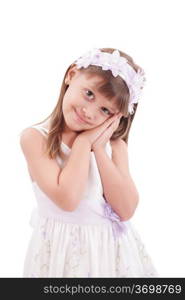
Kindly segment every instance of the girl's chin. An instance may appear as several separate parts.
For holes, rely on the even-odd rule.
[[[76,132],[80,132],[84,130],[82,127],[83,126],[80,126],[76,123],[73,121],[69,122],[66,123],[65,121],[64,130],[64,131],[68,132],[66,131]]]

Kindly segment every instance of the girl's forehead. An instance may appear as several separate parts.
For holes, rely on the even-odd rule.
[[[82,80],[82,84],[83,84],[89,88],[91,88],[93,92],[96,92],[96,94],[104,98],[108,101],[110,101],[110,99],[109,99],[103,95],[104,94],[100,92],[100,87],[105,84],[105,80],[102,77],[95,75],[90,74],[89,77],[87,74],[83,74],[85,75]],[[113,99],[111,99],[111,102],[113,102]]]
[[[97,75],[93,74],[81,74],[84,76],[81,76],[81,79],[85,82],[89,83],[90,84],[96,88],[104,82],[103,78]]]

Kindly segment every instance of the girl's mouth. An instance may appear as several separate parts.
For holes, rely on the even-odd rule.
[[[82,124],[90,124],[88,122],[83,119],[82,118],[77,112],[74,108],[75,118],[75,120]]]

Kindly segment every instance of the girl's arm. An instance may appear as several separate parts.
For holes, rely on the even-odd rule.
[[[91,145],[88,140],[78,136],[75,140],[72,147],[71,152],[66,163],[62,169],[59,166],[55,159],[51,159],[45,154],[46,146],[46,138],[34,128],[26,128],[22,134],[21,133],[20,144],[27,163],[29,172],[32,178],[43,192],[60,208],[69,211],[75,210],[81,199],[86,185],[88,174],[90,155]]]
[[[128,161],[127,152],[123,141],[114,141],[111,143],[112,147],[112,161],[109,157],[105,151],[104,148],[100,147],[95,148],[94,151],[96,159],[102,182],[105,197],[107,201],[112,207],[114,211],[118,214],[123,221],[125,221],[131,218],[137,206],[139,197],[137,190],[133,181],[130,175],[128,167]]]
[[[90,160],[90,155],[92,143],[114,122],[117,118],[117,116],[113,116],[105,121],[104,123],[92,129],[86,130],[79,134],[74,141],[70,155],[66,165],[62,170],[59,176],[59,186],[61,186],[61,196],[62,194],[61,204],[67,208],[67,210],[74,210],[79,205],[80,201],[83,197],[87,183],[88,175]]]
[[[62,170],[59,176],[59,186],[61,186],[62,191],[61,195],[66,195],[66,199],[61,199],[61,207],[66,207],[68,211],[72,211],[76,209],[80,202],[83,196],[86,187],[88,176],[89,167],[90,159],[91,145],[88,140],[79,135],[73,143],[72,149],[67,163]]]

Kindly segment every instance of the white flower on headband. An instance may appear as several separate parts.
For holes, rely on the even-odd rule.
[[[120,56],[119,50],[115,50],[111,53],[103,52],[99,49],[95,48],[90,51],[86,53],[75,61],[78,69],[83,67],[86,68],[90,65],[94,65],[102,67],[103,70],[111,70],[113,76],[116,77],[119,75],[126,83],[129,89],[130,95],[129,104],[128,109],[130,114],[134,114],[134,103],[138,103],[138,99],[140,98],[144,84],[146,80],[144,71],[140,68],[137,73],[133,68],[133,67],[129,65],[128,60],[124,57]]]
[[[139,98],[142,96],[143,88],[145,84],[146,80],[144,71],[142,70],[144,69],[139,69],[137,73],[135,73],[135,75],[132,80],[129,87],[130,96],[129,105],[129,111],[132,115],[134,112],[134,103],[138,103]]]

